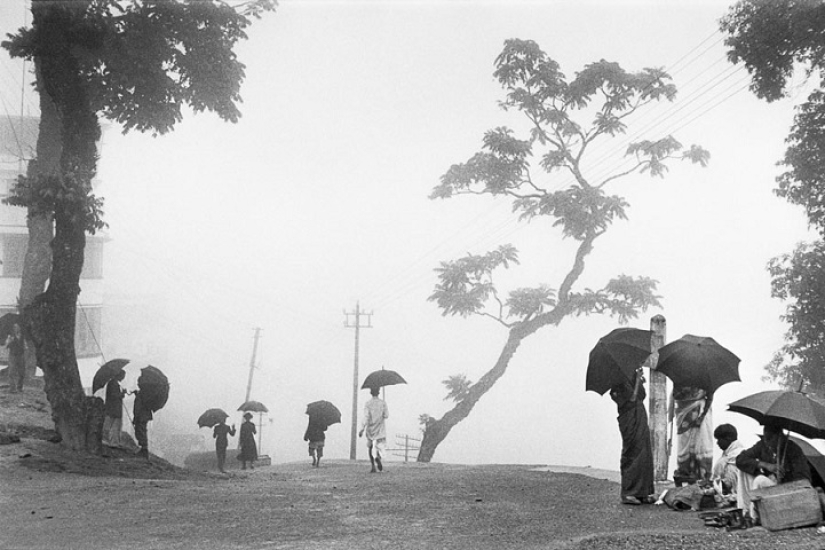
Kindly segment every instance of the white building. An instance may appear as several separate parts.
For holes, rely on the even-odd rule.
[[[79,298],[76,323],[75,346],[83,387],[90,388],[94,373],[102,363],[103,289],[103,249],[105,238],[100,236],[87,236],[84,265],[80,280],[81,292]],[[26,218],[26,209],[0,203],[0,303],[0,315],[10,312],[16,313],[24,259],[28,241]],[[0,198],[5,198],[21,173],[25,174],[27,162],[33,157],[36,147],[39,119],[35,117],[7,117],[0,119]],[[7,364],[7,348],[0,346],[0,363]]]

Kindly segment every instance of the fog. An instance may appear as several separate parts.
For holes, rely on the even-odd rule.
[[[359,307],[370,314],[371,327],[360,330],[359,379],[382,367],[398,371],[409,384],[386,388],[389,433],[420,437],[419,414],[439,417],[451,406],[441,380],[461,372],[474,381],[493,366],[508,334],[490,319],[446,317],[429,300],[439,262],[512,242],[520,251],[521,264],[499,279],[499,290],[545,283],[556,288],[572,262],[571,248],[547,222],[517,223],[506,201],[474,196],[432,201],[427,196],[451,164],[465,161],[479,149],[484,131],[502,125],[521,127],[519,116],[497,108],[504,94],[492,76],[494,60],[507,38],[535,39],[568,77],[602,57],[632,71],[664,66],[681,92],[674,103],[660,106],[630,122],[628,135],[597,147],[593,159],[618,169],[629,137],[659,138],[671,133],[683,144],[699,143],[712,153],[708,168],[676,163],[664,179],[636,175],[617,182],[612,191],[629,199],[629,221],[619,222],[597,242],[579,286],[598,289],[615,274],[645,275],[658,280],[663,307],[645,312],[629,325],[646,329],[653,314],[667,317],[669,341],[688,333],[712,337],[741,357],[741,382],[725,385],[715,395],[714,423],[734,422],[746,444],[755,440],[756,422],[724,411],[726,403],[772,386],[762,380],[765,366],[783,341],[782,304],[771,298],[766,263],[809,236],[803,213],[772,194],[795,102],[805,97],[805,81],[795,82],[793,98],[768,105],[747,92],[747,73],[727,63],[717,22],[729,3],[716,1],[348,2],[282,0],[278,10],[255,22],[237,53],[246,66],[241,122],[232,126],[208,114],[188,114],[173,134],[155,138],[107,127],[102,145],[98,179],[109,229],[105,255],[107,306],[102,343],[106,357],[132,358],[126,385],[133,387],[139,368],[151,361],[171,378],[170,401],[149,428],[197,436],[197,416],[207,408],[223,407],[239,425],[238,406],[245,400],[255,327],[262,328],[250,397],[269,406],[262,433],[263,451],[277,462],[305,459],[305,405],[320,398],[334,402],[343,413],[342,423],[327,430],[326,457],[347,458],[349,453],[355,330],[345,326],[345,313]],[[613,318],[589,315],[544,328],[522,344],[505,375],[437,449],[435,461],[462,463],[533,463],[618,468],[621,444],[613,401],[583,389],[588,354],[598,338],[619,325]],[[17,70],[4,54],[3,67]]]

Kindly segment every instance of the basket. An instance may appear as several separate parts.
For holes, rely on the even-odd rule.
[[[800,480],[753,491],[753,497],[762,526],[771,531],[814,525],[822,521],[823,517],[820,502],[817,492],[807,480]]]

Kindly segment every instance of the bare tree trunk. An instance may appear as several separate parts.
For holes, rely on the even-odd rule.
[[[29,205],[27,214],[28,242],[24,260],[18,302],[18,306],[21,312],[34,301],[35,297],[44,292],[52,267],[51,243],[54,235],[52,212]],[[27,175],[31,181],[35,181],[40,177],[60,175],[59,165],[62,151],[61,132],[59,116],[56,106],[49,95],[38,85],[40,112],[39,128],[36,149],[36,158],[28,164]],[[26,349],[26,378],[30,380],[35,375],[37,362],[32,342]],[[40,60],[38,56],[34,60],[36,82],[41,81]]]
[[[507,340],[495,365],[474,384],[469,389],[468,394],[441,418],[428,424],[425,430],[417,459],[418,462],[430,462],[438,446],[447,436],[453,427],[466,418],[483,395],[487,393],[506,371],[510,361],[524,338],[536,330],[536,327],[528,331],[523,330],[523,326],[517,325],[510,330]]]

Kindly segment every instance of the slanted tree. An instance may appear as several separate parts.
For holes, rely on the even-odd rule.
[[[622,275],[607,281],[600,290],[576,287],[595,242],[617,220],[626,219],[627,202],[622,196],[607,194],[608,186],[635,172],[663,177],[670,159],[686,159],[704,166],[710,155],[695,144],[686,150],[671,136],[629,143],[626,152],[631,164],[597,179],[589,176],[584,164],[591,146],[599,140],[617,137],[626,131],[626,118],[651,103],[675,98],[676,90],[669,75],[661,69],[648,68],[632,74],[617,64],[603,60],[588,65],[568,81],[558,66],[534,41],[509,39],[495,62],[494,75],[507,92],[501,107],[515,110],[526,117],[530,130],[526,139],[518,139],[512,129],[501,127],[486,132],[482,149],[465,162],[451,166],[431,193],[432,199],[444,199],[460,195],[485,195],[508,198],[521,221],[550,217],[563,236],[577,243],[566,274],[555,288],[547,284],[511,290],[506,295],[495,286],[494,273],[520,263],[517,249],[508,243],[484,254],[470,254],[455,260],[444,262],[436,269],[438,280],[431,298],[445,315],[484,316],[508,330],[504,346],[490,369],[475,382],[463,389],[453,408],[437,420],[427,417],[418,461],[430,462],[435,451],[454,426],[467,417],[481,397],[489,391],[506,370],[522,341],[543,327],[558,324],[566,317],[595,313],[615,315],[623,323],[650,307],[659,305],[655,279]],[[589,125],[578,122],[576,118],[592,117]],[[540,156],[535,168],[530,161],[533,156]]]
[[[76,307],[87,233],[103,229],[102,200],[94,195],[91,184],[96,171],[101,116],[122,125],[124,132],[135,130],[159,135],[170,131],[182,120],[184,105],[197,112],[210,110],[226,121],[235,122],[239,119],[240,86],[244,78],[244,66],[232,51],[253,19],[275,7],[275,0],[252,0],[234,5],[220,0],[74,0],[70,2],[31,0],[32,23],[1,44],[14,56],[34,61],[35,85],[40,97],[41,119],[36,155],[25,177],[20,178],[6,203],[28,208],[30,233],[20,298],[25,333],[35,347],[37,365],[43,370],[46,394],[51,406],[56,429],[64,445],[72,449],[99,452],[103,417],[101,400],[85,396],[80,379],[74,345]]]
[[[782,0],[770,1],[746,0],[735,3],[720,23],[721,30],[727,33],[728,58],[733,63],[743,63],[751,75],[751,90],[759,97],[771,102],[788,96],[791,79],[798,70],[817,83],[804,102],[797,106],[784,157],[777,164],[786,170],[777,177],[776,194],[793,204],[803,207],[811,225],[821,235],[818,241],[798,245],[793,252],[772,259],[769,263],[772,296],[788,303],[783,318],[789,325],[784,344],[766,367],[768,377],[787,387],[798,387],[800,380],[820,392],[825,392],[825,274],[825,243],[821,239],[825,234],[825,108],[825,84],[823,72],[825,65],[825,4],[815,0]]]

